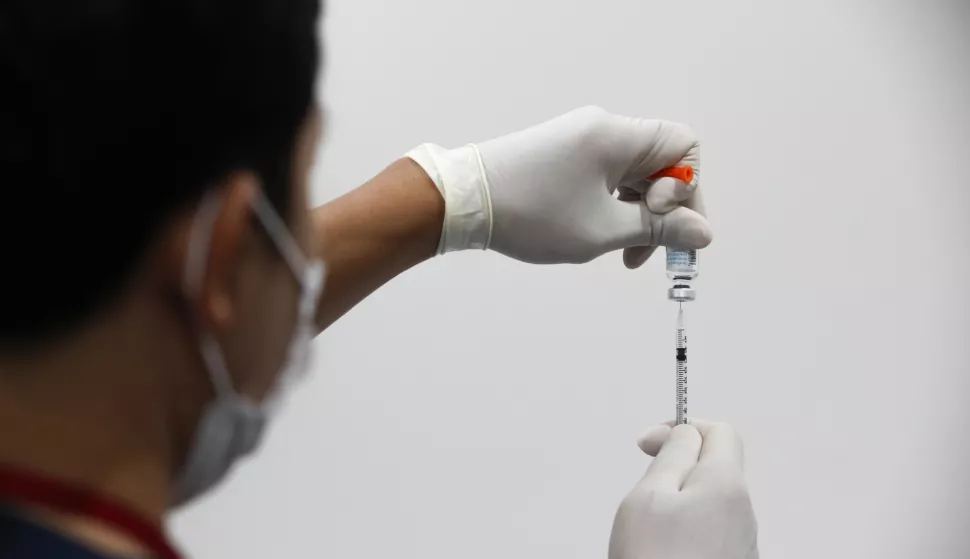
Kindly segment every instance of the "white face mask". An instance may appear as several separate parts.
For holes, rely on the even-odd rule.
[[[297,320],[285,362],[274,387],[262,404],[236,392],[226,366],[222,350],[209,332],[199,329],[201,354],[216,395],[215,399],[204,409],[185,460],[175,480],[173,491],[173,505],[181,505],[204,493],[218,483],[238,460],[253,451],[258,445],[271,413],[296,379],[303,376],[309,364],[309,355],[315,326],[314,319],[324,277],[324,270],[321,261],[307,259],[297,244],[283,221],[261,191],[254,201],[254,211],[301,286],[301,292]],[[203,199],[191,233],[185,273],[186,289],[191,296],[200,296],[212,230],[221,203],[218,197],[210,192]]]

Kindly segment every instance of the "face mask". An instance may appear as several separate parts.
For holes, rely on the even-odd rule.
[[[215,399],[204,409],[186,458],[173,486],[173,505],[181,505],[200,495],[218,483],[238,460],[257,448],[269,418],[295,380],[303,376],[309,364],[309,354],[314,331],[314,319],[324,277],[323,265],[319,260],[308,260],[293,238],[286,225],[260,191],[254,202],[254,211],[301,286],[297,321],[284,364],[274,387],[261,404],[236,392],[227,369],[222,350],[209,332],[199,329],[200,351],[216,395]],[[210,193],[203,199],[191,233],[185,276],[186,289],[191,296],[200,296],[211,234],[220,204],[218,196]]]

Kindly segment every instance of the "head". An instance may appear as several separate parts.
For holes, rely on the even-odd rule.
[[[166,466],[173,478],[185,463],[206,408],[217,397],[200,339],[210,337],[219,348],[235,392],[258,404],[274,389],[296,325],[302,284],[257,210],[264,199],[304,255],[315,254],[306,186],[322,123],[313,98],[318,57],[317,0],[6,0],[0,7],[0,236],[6,280],[0,294],[0,401],[24,413],[62,413],[115,414],[115,421],[139,425],[167,443]],[[186,265],[198,267],[197,282],[186,281]],[[213,211],[200,220],[202,204]]]

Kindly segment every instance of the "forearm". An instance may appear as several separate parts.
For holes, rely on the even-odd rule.
[[[433,256],[439,241],[444,213],[444,202],[434,184],[417,164],[406,158],[394,163],[365,184],[343,196],[314,210],[313,215],[314,230],[321,256],[327,265],[327,278],[317,315],[318,328],[325,329],[367,296],[399,274]]]

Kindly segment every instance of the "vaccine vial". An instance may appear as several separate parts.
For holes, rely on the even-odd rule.
[[[668,299],[680,302],[691,301],[695,300],[697,294],[691,285],[698,275],[698,269],[697,250],[668,248],[666,250],[666,273],[673,285],[668,291]]]

